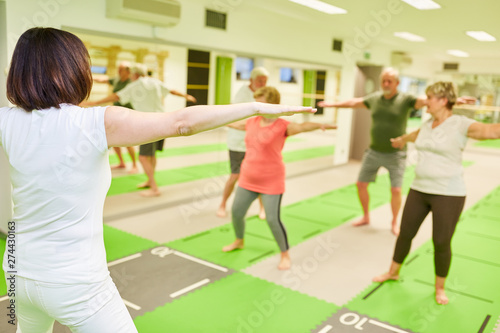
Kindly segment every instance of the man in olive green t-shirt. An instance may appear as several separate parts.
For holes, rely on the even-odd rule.
[[[426,105],[426,98],[418,98],[397,92],[397,88],[399,84],[399,74],[397,70],[388,67],[380,73],[382,91],[360,98],[355,98],[342,102],[329,103],[321,101],[317,106],[326,107],[351,108],[363,108],[371,110],[372,114],[371,141],[370,148],[365,151],[360,172],[357,183],[358,194],[364,213],[361,219],[353,223],[354,227],[369,224],[369,199],[368,186],[370,182],[374,182],[379,168],[384,167],[389,171],[391,182],[391,207],[393,215],[392,224],[392,231],[395,235],[399,235],[399,228],[397,224],[397,218],[401,204],[401,189],[406,161],[406,152],[392,147],[390,139],[395,138],[406,133],[406,125],[409,114],[412,109],[418,109]]]
[[[94,81],[100,83],[107,83],[113,87],[113,94],[121,90],[131,82],[130,77],[130,62],[124,61],[119,64],[118,71],[118,77],[109,79],[98,78],[94,78]],[[134,147],[127,147],[132,163],[132,169],[128,172],[132,174],[138,172]],[[113,147],[114,150],[119,160],[119,164],[111,167],[113,169],[120,169],[126,167],[121,151],[121,147]],[[117,106],[121,106],[133,109],[132,105],[129,103],[123,105],[118,102],[114,102],[113,105]]]

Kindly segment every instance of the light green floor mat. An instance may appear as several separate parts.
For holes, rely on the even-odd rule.
[[[475,142],[475,146],[491,148],[498,149],[500,149],[500,139],[497,139],[493,140],[486,140],[478,141],[476,144]]]
[[[333,155],[335,147],[333,146],[324,146],[298,150],[286,152],[283,153],[283,159],[285,163],[293,162],[308,159],[320,157],[324,156]]]
[[[140,252],[146,249],[154,247],[158,245],[158,243],[139,237],[106,225],[104,225],[103,227],[105,250],[106,248],[106,258],[108,262],[130,255]]]
[[[1,264],[0,267],[0,295],[5,295],[7,294],[7,290],[5,278],[5,274],[3,270]],[[2,264],[3,262],[3,257],[6,246],[6,240],[2,238],[0,238],[0,258],[2,258]]]
[[[239,332],[266,333],[276,332],[304,333],[314,329],[316,325],[338,309],[337,306],[248,275],[237,272],[225,278],[208,285],[195,292],[191,293],[135,319],[134,321],[139,332],[143,333],[172,332],[234,333]]]

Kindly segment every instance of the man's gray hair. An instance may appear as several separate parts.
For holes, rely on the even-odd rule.
[[[253,79],[254,79],[260,76],[264,76],[268,78],[269,76],[269,72],[263,67],[255,67],[251,72],[250,78]]]
[[[147,66],[143,64],[139,63],[136,63],[132,65],[130,70],[132,74],[136,74],[139,76],[146,76],[148,71]]]
[[[388,74],[390,75],[399,81],[399,76],[400,74],[398,70],[394,68],[390,67],[386,67],[388,68],[384,68],[381,73],[380,76],[381,78],[384,74]]]

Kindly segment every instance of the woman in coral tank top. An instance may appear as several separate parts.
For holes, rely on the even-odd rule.
[[[290,268],[291,263],[288,251],[289,247],[286,230],[280,218],[280,211],[281,199],[285,189],[285,167],[282,155],[282,151],[286,137],[300,133],[320,129],[336,129],[335,125],[306,122],[298,124],[279,118],[271,118],[259,116],[227,126],[246,131],[245,141],[247,149],[246,154],[241,167],[239,183],[232,208],[232,221],[237,239],[231,244],[222,248],[226,252],[244,248],[245,216],[252,202],[261,194],[268,223],[281,251],[281,258],[278,268],[282,271]],[[280,104],[280,93],[274,87],[264,87],[257,90],[254,95],[256,101],[265,103]]]

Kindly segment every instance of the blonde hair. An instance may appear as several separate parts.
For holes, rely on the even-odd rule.
[[[440,81],[431,85],[426,88],[426,94],[434,96],[440,98],[446,98],[448,101],[446,105],[447,109],[451,110],[456,102],[457,96],[455,88],[452,82],[446,82]]]
[[[254,98],[264,97],[266,102],[266,103],[275,104],[279,104],[280,102],[280,94],[276,88],[268,86],[260,88],[254,93]]]

